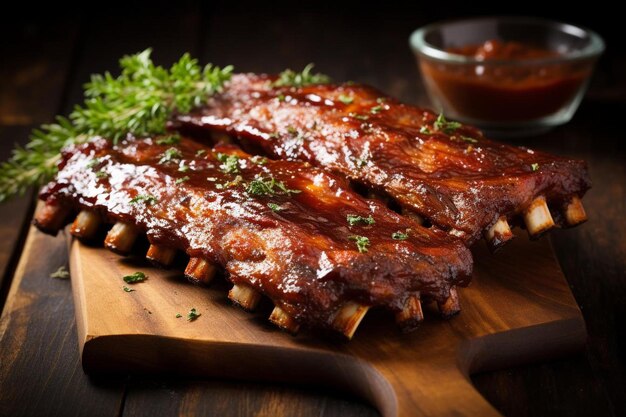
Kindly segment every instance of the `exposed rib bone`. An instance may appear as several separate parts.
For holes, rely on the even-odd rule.
[[[171,265],[174,260],[176,254],[176,250],[171,248],[165,247],[159,245],[151,244],[147,252],[146,257],[149,260],[166,267]]]
[[[566,221],[569,226],[574,226],[584,222],[588,219],[583,205],[581,199],[577,196],[573,196],[570,200],[566,205],[565,211],[565,215]]]
[[[299,328],[299,324],[288,314],[280,307],[276,306],[273,310],[268,320],[282,329],[292,334],[298,333]]]
[[[505,216],[501,216],[496,222],[495,224],[485,231],[484,236],[490,250],[494,252],[501,247],[510,240],[514,238],[514,234],[512,232]]]
[[[251,311],[255,309],[261,299],[261,294],[251,287],[247,285],[243,284],[236,284],[229,292],[228,296],[231,301],[237,304],[246,310]]]
[[[39,210],[35,217],[35,224],[38,228],[47,233],[55,234],[63,227],[64,223],[70,212],[69,208],[60,204],[56,205],[48,204],[44,204]]]
[[[524,219],[528,232],[532,237],[537,236],[555,226],[555,224],[548,207],[544,196],[536,197],[524,213]]]
[[[90,239],[94,237],[98,230],[100,223],[100,217],[95,213],[91,211],[82,210],[78,215],[72,225],[70,231],[72,235],[80,239]]]
[[[351,339],[360,323],[369,309],[369,306],[365,306],[354,302],[347,302],[344,306],[339,309],[333,321],[333,327],[341,332],[349,339]]]
[[[420,325],[424,318],[420,298],[420,294],[416,293],[408,297],[405,306],[402,311],[398,312],[395,317],[396,322],[401,329],[406,332],[416,329]]]
[[[185,275],[191,282],[203,284],[207,284],[211,282],[215,274],[216,270],[215,266],[214,266],[206,260],[202,258],[196,257],[191,257],[184,273]]]
[[[418,223],[420,224],[424,224],[424,218],[420,215],[411,210],[406,208],[402,208],[402,215],[403,215],[412,219]]]
[[[105,239],[105,247],[117,253],[124,255],[130,252],[135,241],[139,234],[139,230],[133,225],[120,222],[116,222],[108,233]]]
[[[455,287],[451,287],[449,296],[444,303],[437,303],[442,316],[445,318],[449,318],[457,314],[461,311],[460,302],[457,290]]]

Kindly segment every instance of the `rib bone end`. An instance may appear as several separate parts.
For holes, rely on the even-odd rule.
[[[454,286],[450,290],[450,294],[446,301],[442,303],[438,303],[438,306],[441,313],[442,317],[449,318],[457,314],[461,311],[460,302],[457,290]]]
[[[555,226],[555,223],[551,215],[544,196],[541,196],[536,198],[524,212],[524,219],[528,232],[531,237],[536,237]]]
[[[135,226],[117,221],[108,233],[105,239],[105,247],[116,253],[124,255],[128,254],[131,250],[139,234],[139,230]]]
[[[171,248],[164,247],[159,245],[151,244],[147,252],[146,257],[149,260],[161,266],[165,267],[170,266],[173,262],[176,254],[176,250]]]
[[[565,210],[565,218],[568,226],[574,226],[582,223],[587,220],[587,216],[583,205],[581,200],[578,196],[574,196],[566,205]]]
[[[273,310],[269,318],[269,321],[276,325],[283,330],[284,330],[291,334],[296,334],[299,329],[299,324],[295,320],[295,319],[288,314],[282,309],[280,307],[276,306]]]
[[[419,294],[415,294],[408,297],[404,308],[395,315],[396,322],[403,332],[409,332],[418,328],[423,321],[424,317]]]
[[[45,233],[56,235],[60,229],[64,226],[66,220],[70,212],[69,208],[60,204],[55,205],[51,204],[45,204],[40,208],[35,217],[34,222],[35,226],[40,230]]]
[[[96,234],[98,230],[100,223],[100,219],[98,215],[92,211],[82,210],[78,215],[74,221],[71,227],[70,231],[72,235],[80,239],[85,239],[85,240],[93,238]]]
[[[512,232],[505,216],[502,216],[497,220],[495,224],[485,231],[484,236],[490,250],[493,252],[500,248],[504,245],[509,241],[514,238],[513,232]]]
[[[216,272],[216,268],[210,263],[206,260],[202,258],[196,257],[192,257],[189,262],[186,268],[184,273],[188,280],[194,283],[201,284],[209,284],[212,280]]]
[[[251,287],[243,284],[236,284],[229,292],[228,296],[231,301],[236,304],[240,306],[244,309],[248,311],[254,310],[257,306],[261,299],[261,294],[257,291]]]
[[[333,327],[341,332],[350,340],[353,336],[360,323],[369,309],[369,306],[365,306],[354,302],[348,302],[342,307],[338,311],[333,321]]]

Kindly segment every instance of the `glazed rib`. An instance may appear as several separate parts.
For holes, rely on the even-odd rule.
[[[248,155],[232,145],[220,145],[212,149],[185,138],[173,145],[164,145],[162,138],[127,139],[116,145],[102,138],[94,138],[87,143],[64,149],[57,176],[41,192],[40,197],[47,205],[36,217],[36,223],[44,232],[55,233],[65,223],[70,212],[81,211],[72,227],[73,233],[84,238],[93,237],[99,221],[116,224],[107,235],[106,246],[122,253],[127,253],[138,234],[146,233],[151,244],[148,257],[162,264],[170,264],[177,250],[184,251],[191,259],[186,271],[195,281],[210,282],[217,264],[224,268],[233,284],[231,300],[252,309],[261,294],[270,298],[278,309],[272,316],[273,321],[291,331],[300,324],[324,328],[343,326],[339,330],[350,336],[369,307],[381,306],[399,313],[412,293],[444,304],[454,287],[467,285],[471,272],[471,255],[461,242],[440,231],[427,229],[393,212],[377,201],[367,200],[350,190],[341,179],[302,162],[272,161]],[[357,236],[368,238],[359,246]]]
[[[531,235],[535,236],[551,227],[549,221],[525,213],[539,197],[549,204],[556,224],[564,226],[580,223],[587,217],[568,214],[590,186],[590,182],[585,161],[562,158],[524,148],[505,145],[488,140],[475,128],[447,122],[430,111],[403,104],[367,86],[354,84],[332,85],[315,85],[297,88],[273,86],[274,77],[262,75],[235,75],[224,93],[213,98],[205,108],[188,115],[179,115],[172,124],[174,128],[198,137],[207,137],[207,132],[222,132],[238,139],[245,149],[259,150],[273,158],[305,161],[326,168],[392,197],[408,212],[412,212],[471,244],[484,233],[495,248],[512,237],[508,222],[524,216]],[[534,226],[535,219],[543,224]]]

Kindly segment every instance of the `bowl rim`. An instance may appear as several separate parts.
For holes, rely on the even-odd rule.
[[[605,43],[601,36],[594,31],[585,27],[548,19],[535,17],[493,16],[456,19],[440,21],[423,26],[414,31],[409,38],[409,43],[414,53],[436,60],[450,63],[487,65],[518,64],[547,64],[594,58],[602,54],[605,49]],[[493,59],[485,60],[445,51],[428,43],[425,38],[428,32],[450,24],[491,22],[495,20],[501,22],[538,24],[548,26],[555,30],[581,37],[584,35],[590,38],[589,44],[582,49],[561,54],[555,57],[526,59]]]

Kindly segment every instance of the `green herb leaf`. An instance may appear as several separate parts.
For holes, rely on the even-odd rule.
[[[186,177],[178,178],[175,182],[176,186],[177,185],[187,181],[190,179],[188,176],[184,176]]]
[[[276,194],[284,194],[288,195],[300,193],[301,190],[290,189],[281,181],[277,181],[272,177],[265,179],[260,177],[251,181],[246,191],[250,194],[262,196],[272,196]]]
[[[156,197],[149,195],[137,195],[137,196],[130,200],[130,204],[135,204],[144,203],[148,205],[154,204],[155,203],[159,201]]]
[[[128,292],[132,292],[136,290],[130,288],[126,286],[123,286],[123,291]]]
[[[195,308],[191,308],[191,309],[187,315],[187,321],[191,321],[189,322],[196,320],[201,314],[197,312]]]
[[[216,158],[223,164],[219,167],[221,171],[225,173],[234,174],[239,172],[239,166],[238,162],[240,158],[238,156],[219,153],[217,153]]]
[[[71,144],[83,143],[91,137],[99,135],[115,142],[129,134],[140,136],[164,134],[166,122],[174,111],[185,113],[206,103],[212,94],[221,90],[225,82],[230,79],[233,67],[220,68],[209,65],[202,67],[186,53],[168,69],[154,65],[150,57],[152,51],[148,49],[140,53],[120,59],[121,74],[116,77],[107,72],[103,75],[93,75],[85,87],[85,103],[81,106],[77,106],[68,118],[56,117],[56,123],[44,125],[32,132],[29,143],[24,147],[16,147],[10,159],[0,165],[0,202],[23,193],[30,187],[41,184],[56,173],[61,149]]]
[[[280,87],[304,87],[309,85],[322,84],[326,84],[330,82],[330,77],[321,73],[313,74],[311,72],[315,64],[310,63],[304,68],[302,72],[297,73],[290,69],[285,70],[279,74],[279,78],[273,83],[273,86]]]
[[[173,134],[174,135],[169,135],[156,140],[156,144],[161,145],[174,145],[179,143],[181,139],[179,135]]]
[[[173,148],[168,148],[162,155],[160,160],[157,162],[160,164],[165,164],[171,162],[178,162],[182,156],[181,152],[177,149],[172,147]]]
[[[267,203],[267,206],[274,212],[279,212],[283,210],[284,209],[277,204],[273,203],[269,202],[271,203]]]
[[[460,137],[463,141],[471,143],[478,143],[478,140],[474,138],[466,136],[461,135]]]
[[[354,235],[349,237],[349,239],[355,241],[357,247],[360,253],[364,253],[368,252],[368,247],[370,246],[370,242],[369,238],[362,236]]]
[[[60,266],[56,271],[50,274],[51,279],[52,278],[61,279],[66,279],[70,278],[70,276],[69,272],[66,268],[65,266]]]
[[[398,231],[399,232],[394,232],[392,235],[392,239],[397,240],[404,240],[408,239],[408,234]]]
[[[540,167],[539,163],[534,163],[532,164],[531,165],[531,170],[534,172],[538,171]]]
[[[382,105],[379,105],[375,106],[370,109],[370,113],[375,114],[379,113],[380,111],[384,110],[383,106]]]
[[[250,161],[258,165],[265,165],[268,161],[268,159],[257,155],[250,158]]]
[[[437,131],[441,131],[447,134],[453,133],[454,131],[462,126],[461,123],[454,121],[448,121],[445,117],[443,113],[440,113],[433,125]]]
[[[183,316],[179,313],[177,313],[175,317],[177,318],[181,318]]]
[[[342,94],[340,96],[339,94],[338,100],[347,105],[351,104],[354,100],[352,97]]]
[[[91,169],[100,164],[101,162],[99,158],[95,158],[93,159],[87,163],[86,167]]]
[[[147,276],[142,272],[138,271],[130,275],[124,276],[123,279],[126,283],[132,284],[134,283],[141,282],[147,279]]]
[[[196,156],[201,156],[207,152],[205,149],[201,149],[196,152]]]
[[[103,178],[107,178],[109,175],[106,171],[100,170],[95,173],[96,177],[97,178],[101,179]]]
[[[375,221],[371,215],[367,217],[363,217],[358,215],[348,214],[347,216],[347,220],[350,226],[354,226],[360,224],[360,223],[368,225],[372,225],[376,222]]]
[[[369,118],[369,116],[356,113],[350,111],[349,116],[360,120],[368,120]]]
[[[189,171],[190,167],[183,162],[179,165],[178,171],[183,173]]]
[[[425,125],[423,125],[422,127],[421,125],[419,132],[423,134],[430,134],[432,133],[429,127]]]

